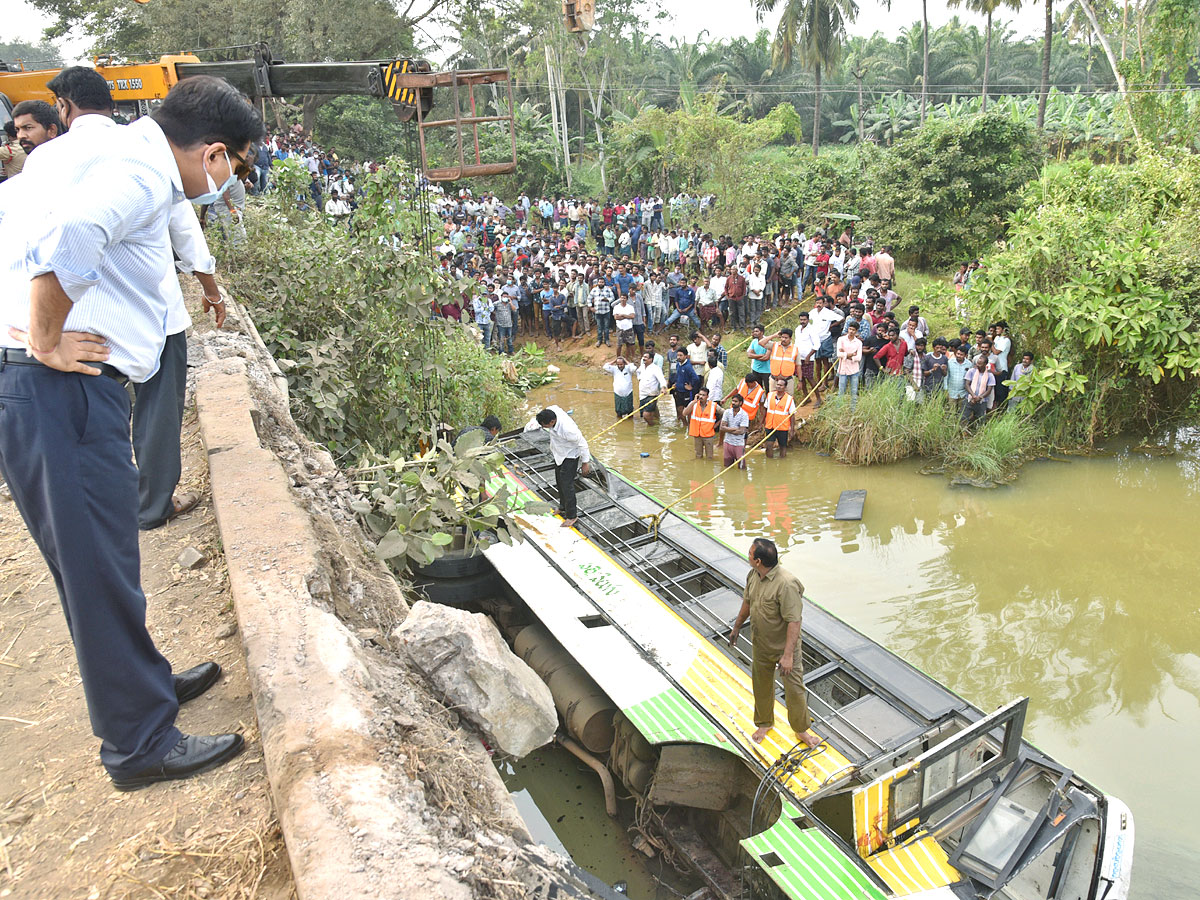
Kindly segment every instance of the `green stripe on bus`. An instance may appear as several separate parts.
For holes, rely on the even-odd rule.
[[[799,813],[793,806],[785,803],[784,812],[772,828],[742,841],[742,845],[780,887],[796,900],[884,900],[885,896],[858,867],[855,860],[851,859],[823,833],[815,828],[801,830],[791,820]],[[784,862],[776,867],[763,864],[762,858],[772,851]]]
[[[719,747],[723,746],[717,737],[716,727],[684,697],[677,688],[669,689],[622,711],[650,743],[678,742],[685,741],[708,744]]]

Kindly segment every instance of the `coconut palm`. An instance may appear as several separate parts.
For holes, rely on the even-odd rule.
[[[726,76],[725,88],[736,107],[743,109],[754,118],[764,116],[779,100],[778,89],[772,90],[786,73],[774,69],[769,32],[763,28],[753,40],[741,37],[735,38],[728,43],[716,45],[720,59],[714,67],[714,74]]]
[[[671,37],[669,43],[656,42],[654,55],[655,69],[646,86],[658,96],[659,103],[668,108],[677,102],[681,107],[690,108],[701,90],[711,84],[717,73],[716,67],[720,60],[721,45],[710,45],[703,41],[708,32],[701,32],[694,43],[679,40],[675,35]]]
[[[1037,120],[1037,127],[1039,131],[1044,130],[1047,99],[1049,90],[1053,29],[1053,0],[1044,0],[1045,18],[1041,65],[1041,79],[1039,91],[1039,100]]]
[[[795,57],[813,72],[815,81],[814,105],[813,156],[819,153],[821,118],[822,73],[836,71],[841,59],[847,22],[853,22],[859,12],[856,0],[786,0],[773,45],[773,57],[775,70],[788,69]],[[766,13],[774,10],[779,0],[756,0],[757,13],[760,18]]]
[[[982,85],[982,110],[986,113],[988,98],[989,80],[991,56],[992,22],[994,13],[1003,6],[1016,11],[1021,8],[1022,0],[949,0],[949,4],[953,6],[965,6],[968,10],[985,16],[986,20],[985,43],[985,50]]]

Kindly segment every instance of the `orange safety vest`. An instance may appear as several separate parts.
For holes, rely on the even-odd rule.
[[[771,430],[790,428],[789,420],[795,410],[794,398],[785,393],[780,400],[775,393],[771,393],[767,399],[767,410],[765,420],[765,428]]]
[[[794,343],[785,348],[780,341],[776,341],[772,347],[770,363],[770,372],[772,376],[786,378],[794,375],[798,366],[798,348]]]
[[[753,393],[749,391],[746,383],[744,379],[738,389],[738,393],[743,396],[743,408],[752,422],[760,408],[764,389],[761,385],[755,384]]]
[[[710,400],[706,407],[702,407],[697,400],[693,408],[689,425],[689,434],[694,437],[708,438],[715,436],[716,412],[716,405],[715,401]]]

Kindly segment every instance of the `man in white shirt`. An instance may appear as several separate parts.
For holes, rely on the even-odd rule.
[[[351,213],[349,205],[342,199],[338,190],[332,190],[330,199],[326,201],[324,212],[336,224],[343,221],[348,218]]]
[[[562,408],[553,404],[539,412],[524,428],[525,433],[544,429],[549,435],[551,451],[556,465],[556,481],[559,498],[559,512],[563,519],[560,527],[572,527],[577,523],[578,511],[575,484],[576,474],[589,475],[591,470],[588,444],[577,425]]]
[[[766,279],[762,262],[747,266],[746,278],[747,286],[747,313],[751,324],[760,323],[762,318],[763,312],[764,295],[766,287]]]
[[[815,377],[817,384],[821,384],[827,369],[831,366],[834,353],[834,342],[831,332],[831,325],[844,319],[842,313],[828,303],[824,297],[817,295],[814,300],[814,305],[810,315],[810,321],[815,328],[814,337],[818,344],[816,359]]]
[[[613,376],[614,405],[617,418],[621,419],[633,414],[633,386],[632,382],[634,371],[623,356],[619,356],[612,362],[604,365],[603,370]]]
[[[94,733],[102,739],[101,759],[118,790],[129,790],[206,771],[233,758],[244,747],[241,735],[185,736],[174,725],[179,705],[213,684],[220,667],[207,666],[199,679],[175,676],[146,629],[138,547],[138,474],[130,454],[128,382],[143,383],[158,370],[171,299],[163,292],[164,279],[175,278],[168,225],[174,205],[185,198],[213,203],[235,178],[235,158],[243,165],[264,128],[254,107],[225,81],[197,75],[176,85],[158,109],[129,126],[84,130],[58,138],[55,152],[32,155],[19,179],[0,185],[0,328],[0,392],[5,398],[0,435],[0,474],[53,573],[69,621]],[[37,203],[17,202],[29,190]]]
[[[139,530],[151,530],[194,508],[201,498],[197,492],[174,493],[181,477],[180,436],[186,401],[187,346],[186,330],[192,325],[177,279],[167,278],[162,285],[169,306],[165,326],[166,337],[157,372],[145,381],[134,385],[135,401],[132,416],[132,443],[139,476]],[[107,129],[119,127],[112,119],[113,102],[106,80],[94,68],[81,66],[64,68],[51,82],[61,121],[78,135],[86,134],[102,141]],[[204,290],[203,310],[214,312],[218,329],[223,325],[226,309],[214,276],[215,260],[210,252],[192,203],[184,199],[173,206],[169,223],[169,235],[178,271],[194,274]]]
[[[730,397],[730,407],[725,410],[719,425],[719,430],[723,443],[723,465],[726,469],[736,461],[740,470],[746,469],[744,457],[746,435],[750,427],[750,418],[743,408],[744,397],[735,391]]]
[[[707,372],[705,376],[705,384],[709,391],[709,396],[719,401],[725,396],[723,391],[725,371],[723,366],[719,362],[715,352],[709,351],[707,357]]]
[[[655,355],[648,351],[643,354],[641,365],[637,371],[639,386],[639,400],[638,411],[647,425],[657,424],[659,420],[658,400],[661,394],[668,389],[667,380],[660,365],[655,363]]]
[[[804,266],[801,287],[801,296],[809,285],[815,281],[816,267],[816,259],[820,249],[820,244],[815,237],[806,240],[803,245],[803,262]]]
[[[618,341],[618,351],[626,344],[631,346],[636,343],[636,335],[634,331],[634,320],[636,316],[636,310],[630,302],[628,296],[623,296],[612,308],[612,315],[616,325]]]
[[[707,362],[709,351],[709,347],[708,343],[700,332],[697,331],[692,333],[692,340],[685,348],[692,364],[698,371],[702,369]],[[716,393],[715,397],[724,396]]]

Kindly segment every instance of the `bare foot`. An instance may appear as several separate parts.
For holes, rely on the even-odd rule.
[[[799,741],[813,748],[820,746],[824,741],[810,729],[797,735]]]
[[[751,737],[753,742],[761,744],[765,738],[771,726],[761,726],[754,731]]]
[[[562,523],[561,522],[561,527],[568,528],[573,527],[577,522],[577,518],[571,518],[569,519],[564,519]]]

